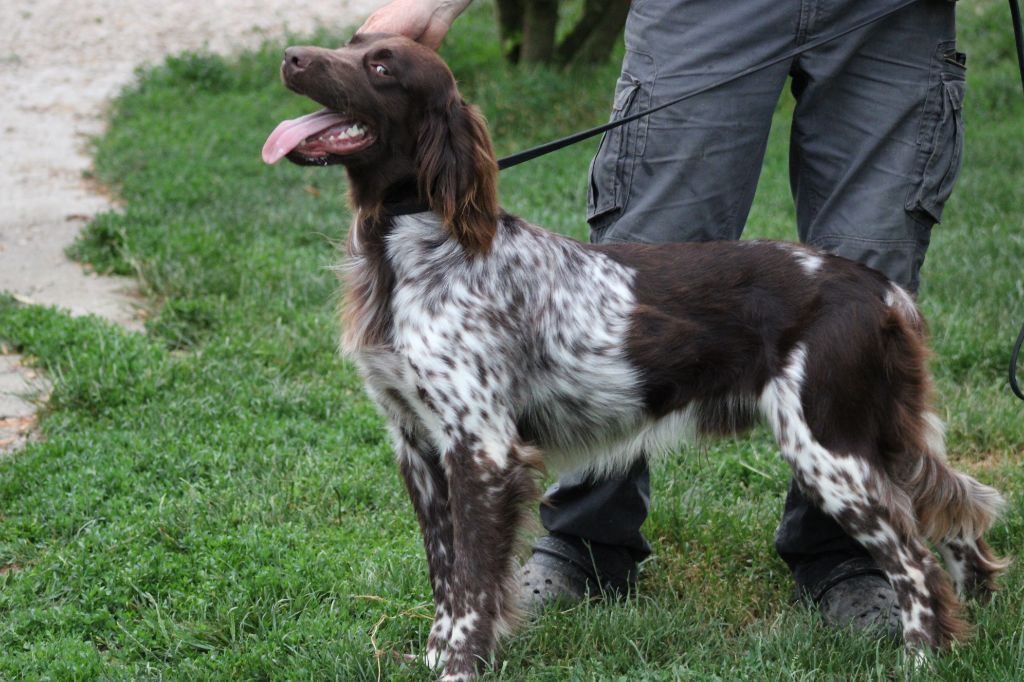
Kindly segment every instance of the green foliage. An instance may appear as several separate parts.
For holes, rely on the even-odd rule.
[[[138,275],[153,303],[146,336],[0,297],[0,337],[32,358],[55,382],[43,420],[45,439],[0,462],[0,679],[424,679],[425,669],[400,663],[393,653],[422,652],[432,608],[420,540],[380,422],[351,367],[337,356],[334,262],[349,219],[341,170],[262,165],[258,149],[276,122],[316,107],[282,88],[277,77],[281,44],[233,60],[188,54],[150,71],[115,103],[110,130],[97,144],[97,174],[124,198],[124,209],[96,218],[75,250],[98,268]],[[940,679],[1014,680],[1024,666],[1024,572],[1015,566],[992,605],[969,607],[979,629],[976,639],[923,667],[911,666],[897,648],[821,629],[814,613],[790,603],[790,577],[771,544],[789,474],[764,433],[684,453],[654,469],[654,506],[645,530],[655,547],[636,595],[623,604],[551,610],[508,642],[504,661],[487,679],[529,680]],[[958,190],[934,236],[920,297],[933,327],[940,406],[950,424],[952,458],[1009,494],[1012,508],[991,539],[1000,552],[1020,554],[1024,534],[1021,407],[1005,391],[1004,366],[1015,325],[1024,315],[1020,120],[1024,109],[1007,55],[1010,40],[1001,3],[965,3],[961,9],[964,49],[970,53],[969,154]],[[486,5],[460,20],[444,49],[465,92],[488,115],[500,153],[507,153],[606,119],[616,68],[567,73],[504,67]],[[511,170],[500,179],[506,209],[585,240],[586,169],[596,141]],[[790,103],[783,98],[748,235],[794,238],[785,149]],[[320,35],[302,42],[340,44],[341,36]]]
[[[67,250],[67,254],[70,258],[87,263],[96,273],[123,275],[129,276],[135,273],[127,255],[130,251],[126,244],[126,231],[115,213],[104,213],[95,217],[80,234],[78,238]]]

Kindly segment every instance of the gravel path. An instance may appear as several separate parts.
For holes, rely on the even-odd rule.
[[[139,300],[132,279],[93,276],[64,256],[64,250],[92,215],[111,208],[110,200],[81,178],[90,165],[87,149],[88,138],[102,132],[105,103],[132,79],[135,67],[160,61],[167,54],[189,49],[207,48],[217,52],[231,52],[294,32],[311,32],[317,25],[342,26],[357,24],[384,0],[306,0],[300,3],[282,0],[105,0],[1,0],[0,11],[0,131],[5,160],[0,169],[0,291],[9,291],[22,301],[60,306],[75,314],[96,314],[133,329],[142,329],[133,305]],[[23,440],[34,420],[24,406],[40,399],[39,380],[24,381],[27,371],[10,359],[0,361],[0,452]]]

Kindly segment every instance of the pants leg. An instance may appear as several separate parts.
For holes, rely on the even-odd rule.
[[[756,188],[774,108],[785,85],[789,65],[783,64],[607,133],[592,164],[588,212],[594,242],[634,241],[649,242],[737,239],[742,231]],[[626,54],[614,97],[612,118],[619,118],[738,71],[793,46],[796,9],[776,7],[784,3],[721,3],[716,0],[634,0],[626,29]],[[565,540],[589,541],[597,570],[613,574],[622,573],[622,564],[642,560],[651,550],[639,529],[648,513],[649,471],[642,460],[624,475],[596,482],[586,477],[567,475],[547,492],[540,519],[547,530]]]
[[[878,269],[911,292],[916,292],[932,226],[938,221],[959,170],[963,139],[961,108],[964,92],[965,58],[955,50],[955,4],[946,0],[923,0],[881,22],[800,56],[793,68],[793,91],[797,101],[791,133],[791,179],[801,240]],[[833,4],[821,1],[814,33],[827,33],[877,7],[878,2]]]
[[[793,68],[793,92],[797,99],[791,134],[791,179],[801,240],[878,269],[911,292],[916,292],[932,225],[938,220],[959,168],[962,123],[959,119],[963,90],[963,68],[954,48],[954,4],[943,0],[919,3],[876,25],[801,56]],[[835,580],[834,568],[849,559],[866,558],[868,553],[791,485],[776,539],[776,549],[794,572],[798,586],[814,595],[816,585],[830,577]],[[812,33],[829,31],[874,8],[845,3],[818,9]]]
[[[630,572],[635,579],[635,564],[649,556],[652,548],[639,530],[647,517],[649,506],[649,470],[645,461],[640,460],[625,474],[597,481],[575,473],[564,476],[547,491],[540,513],[542,524],[549,532],[569,542],[587,541],[594,565],[604,579],[625,583]]]
[[[588,215],[594,241],[655,243],[739,239],[753,199],[775,106],[785,85],[789,64],[779,64],[606,133],[591,167]],[[626,51],[613,102],[613,121],[733,74],[795,46],[793,27],[800,11],[789,3],[753,2],[722,3],[718,0],[634,0],[626,26]]]

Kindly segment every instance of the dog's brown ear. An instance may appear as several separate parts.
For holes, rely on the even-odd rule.
[[[417,159],[418,180],[420,195],[425,198],[431,209],[442,216],[446,227],[467,250],[474,253],[487,253],[496,234],[498,210],[497,197],[497,162],[484,119],[477,109],[463,101],[457,93],[453,93],[427,113],[420,136]]]

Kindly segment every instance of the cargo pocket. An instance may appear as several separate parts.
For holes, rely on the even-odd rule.
[[[587,218],[592,228],[597,229],[608,224],[623,208],[627,199],[633,173],[637,160],[643,153],[648,124],[646,116],[606,132],[590,165]],[[650,106],[653,81],[653,60],[649,55],[627,50],[622,73],[617,83],[610,121],[618,121]]]
[[[956,51],[954,43],[948,42],[940,45],[936,55],[938,63],[934,68],[934,84],[930,87],[925,106],[925,112],[917,143],[918,147],[914,181],[906,203],[906,210],[925,214],[933,222],[940,222],[944,205],[951,193],[961,167],[964,141],[963,103],[965,94],[966,55]]]

